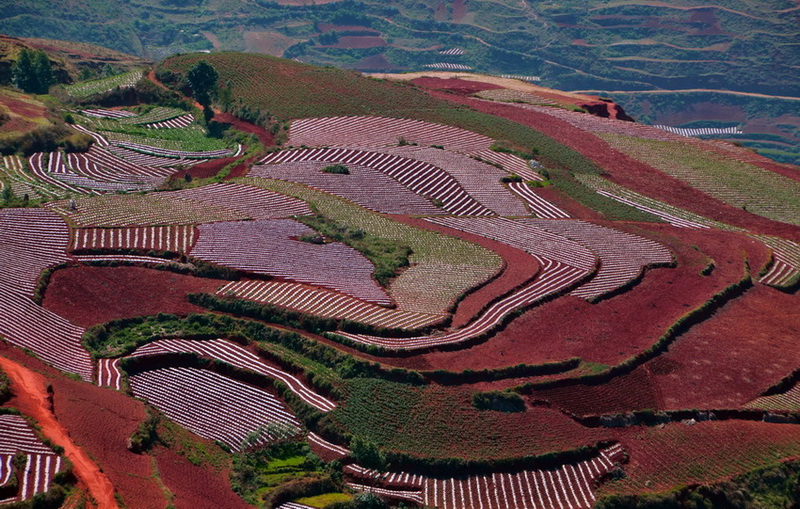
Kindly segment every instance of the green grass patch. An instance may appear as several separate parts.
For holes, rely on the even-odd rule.
[[[361,229],[352,230],[343,224],[321,215],[313,216],[299,216],[297,220],[316,230],[330,240],[343,243],[359,251],[373,263],[374,267],[373,277],[382,286],[387,287],[392,279],[397,275],[400,269],[409,265],[409,258],[413,252],[411,247],[392,240],[367,233]]]

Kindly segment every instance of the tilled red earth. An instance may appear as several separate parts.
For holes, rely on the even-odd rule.
[[[503,87],[495,84],[479,82],[454,78],[421,77],[411,80],[411,84],[435,90],[444,90],[463,95],[468,95],[487,90],[499,89],[503,89]]]
[[[536,129],[584,155],[603,169],[609,179],[621,185],[651,197],[710,218],[745,228],[756,233],[770,234],[800,241],[800,227],[770,220],[731,206],[713,198],[694,188],[612,148],[600,138],[552,116],[506,104],[488,102],[439,91],[428,92],[435,97],[471,107],[479,111],[499,116]]]
[[[109,267],[77,266],[59,270],[53,273],[43,301],[43,306],[79,326],[86,327],[116,319],[152,315],[162,312],[183,315],[204,310],[187,302],[185,298],[186,294],[201,292],[212,293],[227,281],[182,275],[171,272],[132,266]]]
[[[734,408],[756,397],[800,366],[800,349],[797,344],[800,337],[800,294],[788,294],[758,284],[743,296],[720,309],[711,320],[698,325],[678,339],[668,352],[648,363],[644,367],[661,393],[660,407],[670,409],[697,408]]]
[[[194,465],[183,455],[178,454],[172,448],[159,448],[155,454],[160,475],[164,484],[174,496],[174,506],[179,509],[184,508],[189,509],[246,508],[250,507],[237,495],[231,489],[228,480],[229,469],[218,469],[211,465]],[[206,447],[218,447],[207,442]]]

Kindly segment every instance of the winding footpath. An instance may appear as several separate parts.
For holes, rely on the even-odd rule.
[[[15,404],[22,412],[35,420],[41,428],[42,434],[55,444],[64,448],[64,455],[73,463],[75,475],[86,487],[100,509],[119,507],[114,495],[114,487],[110,481],[84,451],[72,441],[67,430],[57,421],[50,407],[47,382],[44,377],[13,361],[0,356],[0,367],[10,378],[16,399]]]

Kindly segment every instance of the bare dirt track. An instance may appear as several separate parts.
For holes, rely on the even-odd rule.
[[[0,356],[0,367],[11,379],[15,396],[14,405],[27,415],[36,420],[44,435],[55,444],[64,448],[64,455],[74,464],[74,473],[81,482],[86,485],[90,494],[101,508],[119,508],[114,495],[114,486],[87,454],[72,441],[67,430],[56,419],[51,408],[47,381],[44,376],[36,373],[18,363],[4,357]]]

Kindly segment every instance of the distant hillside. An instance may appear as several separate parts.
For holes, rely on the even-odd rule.
[[[11,80],[11,67],[21,48],[40,49],[46,52],[53,65],[56,78],[59,83],[71,83],[81,78],[93,77],[101,73],[106,66],[110,66],[115,72],[122,72],[141,67],[149,63],[144,59],[100,46],[85,43],[36,38],[17,38],[0,34],[0,85],[8,85]]]
[[[212,49],[245,50],[364,70],[420,70],[425,66],[459,66],[489,73],[539,76],[553,87],[575,89],[630,90],[704,88],[758,92],[775,95],[799,95],[795,71],[800,60],[796,47],[800,6],[789,0],[721,0],[717,2],[637,0],[599,1],[460,0],[303,2],[258,0],[254,2],[171,0],[146,0],[135,2],[89,0],[78,6],[65,0],[14,2],[3,0],[0,21],[8,34],[33,37],[46,32],[53,37],[95,43],[149,58],[160,58],[172,53]]]

